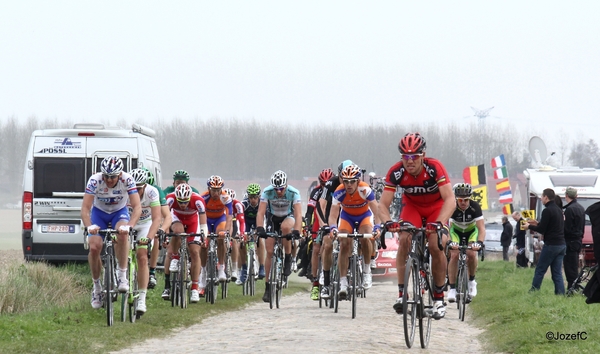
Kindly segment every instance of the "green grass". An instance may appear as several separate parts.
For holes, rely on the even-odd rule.
[[[0,353],[103,353],[124,348],[151,337],[164,337],[170,334],[172,329],[193,325],[210,316],[221,312],[239,309],[250,303],[261,301],[264,285],[263,281],[257,282],[257,294],[253,297],[243,296],[241,287],[230,282],[228,298],[221,301],[220,293],[214,305],[207,304],[203,297],[199,304],[190,304],[188,309],[172,308],[170,302],[164,301],[161,297],[164,281],[160,273],[157,289],[149,290],[147,300],[148,312],[134,324],[120,322],[120,299],[115,304],[115,323],[113,327],[106,327],[106,313],[103,309],[93,310],[90,305],[91,280],[88,265],[79,265],[57,270],[67,276],[74,276],[78,279],[85,279],[85,284],[77,284],[74,288],[84,291],[73,300],[64,302],[59,306],[52,306],[47,309],[18,314],[0,315]],[[307,291],[307,284],[293,283],[283,293],[290,294],[300,291]]]
[[[477,274],[478,290],[477,298],[468,306],[475,325],[486,330],[479,339],[488,351],[495,352],[522,353],[600,353],[600,331],[598,331],[598,319],[600,315],[600,304],[586,304],[583,296],[568,297],[554,295],[554,285],[549,276],[545,277],[540,292],[528,293],[533,277],[534,269],[516,269],[514,262],[480,262]],[[567,334],[586,332],[587,339],[565,340],[547,340],[547,332]]]

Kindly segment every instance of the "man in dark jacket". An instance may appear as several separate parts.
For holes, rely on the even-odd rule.
[[[564,234],[566,245],[566,252],[563,263],[567,284],[567,288],[570,288],[578,275],[579,255],[582,245],[582,241],[585,225],[585,210],[577,201],[577,190],[572,187],[568,187],[565,192],[565,197],[567,204],[564,208]]]
[[[594,257],[596,262],[600,261],[600,205],[600,201],[589,206],[584,212],[589,216],[591,224],[592,233],[593,241],[594,245],[599,245],[599,246],[594,246]]]
[[[513,227],[508,220],[507,216],[503,216],[502,219],[503,231],[501,235],[501,244],[503,248],[503,258],[504,262],[509,260],[508,254],[508,250],[512,240]]]
[[[517,257],[516,258],[516,263],[517,267],[527,267],[529,262],[526,253],[525,245],[526,239],[526,231],[523,227],[525,220],[519,212],[513,212],[512,216],[516,223],[514,230],[514,234],[513,238],[517,240],[515,245]]]
[[[536,268],[530,291],[535,291],[540,289],[544,275],[549,267],[551,268],[552,279],[555,284],[555,295],[564,295],[565,291],[562,274],[562,264],[566,248],[564,236],[564,219],[562,211],[554,202],[555,197],[555,193],[552,189],[548,188],[543,190],[541,200],[545,207],[542,213],[540,221],[531,220],[523,224],[525,228],[539,233],[543,235],[544,245],[539,258]]]

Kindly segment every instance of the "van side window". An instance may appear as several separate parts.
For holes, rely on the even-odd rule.
[[[34,159],[34,198],[51,198],[53,192],[84,192],[87,180],[85,174],[85,160],[82,158],[66,158],[38,157]]]

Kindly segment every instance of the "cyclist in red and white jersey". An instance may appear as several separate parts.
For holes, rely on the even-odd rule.
[[[447,224],[455,208],[454,195],[446,169],[439,160],[433,158],[425,157],[426,147],[425,139],[418,133],[408,133],[400,141],[398,146],[401,156],[401,160],[390,168],[386,176],[385,187],[380,199],[379,212],[381,220],[387,220],[386,225],[387,230],[393,232],[399,231],[400,226],[407,222],[417,227],[423,226],[422,219],[426,220],[427,234],[432,262],[432,270],[434,281],[434,318],[439,319],[445,316],[444,291],[447,263],[446,255],[438,248],[437,231],[441,229],[443,234],[442,244],[444,248],[448,238]],[[401,232],[396,260],[399,296],[393,308],[400,314],[402,310],[402,296],[404,289],[404,276],[407,256],[410,245],[409,232]],[[391,221],[389,210],[397,185],[403,188],[403,199],[404,205],[398,222]]]
[[[199,233],[202,231],[206,236],[208,233],[206,207],[204,201],[200,195],[193,193],[191,187],[187,184],[180,184],[175,188],[175,192],[167,195],[167,203],[171,209],[172,221],[171,229],[173,233]],[[200,295],[199,283],[200,269],[200,236],[189,236],[186,240],[191,261],[191,266],[190,273],[192,281],[190,300],[191,304],[199,301]],[[178,271],[179,261],[179,250],[181,238],[173,238],[169,243],[169,249],[171,256],[170,264],[165,264],[165,289],[162,295],[163,299],[170,300],[170,272]]]
[[[232,201],[232,208],[233,212],[232,217],[232,225],[230,231],[230,235],[234,236],[238,235],[243,238],[245,235],[245,222],[244,207],[241,201],[237,200],[235,191],[229,188],[225,188],[224,191],[228,194]],[[241,285],[246,280],[241,270],[237,266],[242,264],[242,256],[245,261],[246,254],[239,251],[240,247],[240,243],[238,240],[232,239],[232,252],[231,256],[232,260],[232,269],[231,280],[236,282],[237,285]]]

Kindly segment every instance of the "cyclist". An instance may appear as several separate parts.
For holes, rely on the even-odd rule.
[[[434,319],[440,319],[445,316],[444,291],[447,263],[444,252],[438,249],[437,232],[442,231],[442,246],[446,244],[448,231],[446,225],[455,208],[454,196],[446,169],[439,160],[425,157],[426,147],[425,139],[418,133],[407,133],[399,142],[398,148],[402,159],[391,167],[386,176],[385,187],[380,200],[379,209],[380,220],[391,220],[389,209],[394,197],[397,186],[403,187],[404,199],[404,205],[398,222],[386,221],[387,230],[393,232],[399,231],[400,226],[407,222],[418,227],[426,220],[427,235],[432,262],[432,270],[434,282],[433,296],[434,300]],[[409,232],[401,232],[396,260],[399,293],[399,297],[393,307],[400,314],[402,310],[402,296],[404,289],[404,274],[410,241]]]
[[[224,191],[228,194],[232,201],[232,208],[233,212],[232,219],[232,226],[230,230],[232,237],[238,235],[243,238],[245,234],[244,208],[242,203],[236,199],[236,194],[234,190],[229,188],[225,188]],[[239,253],[240,243],[238,240],[232,239],[232,250],[231,254],[232,260],[232,270],[231,279],[236,282],[237,285],[241,285],[245,281],[245,277],[243,280],[238,277],[238,261],[241,257],[245,259],[246,254]],[[240,266],[242,263],[240,260]]]
[[[100,166],[101,172],[92,175],[88,180],[81,208],[81,217],[83,225],[87,228],[89,249],[88,257],[93,281],[91,304],[94,309],[102,307],[102,286],[100,282],[102,264],[100,253],[103,247],[103,237],[97,233],[101,229],[107,229],[109,222],[114,229],[118,230],[117,241],[115,247],[118,272],[118,292],[126,293],[129,289],[126,272],[129,243],[128,238],[129,230],[135,226],[141,214],[140,198],[134,180],[130,174],[123,172],[123,161],[117,156],[108,156],[102,160]],[[132,214],[128,212],[127,206],[128,198],[132,208]]]
[[[146,292],[149,279],[148,258],[148,247],[152,248],[154,238],[158,231],[162,220],[158,189],[148,184],[148,172],[142,169],[133,169],[130,173],[135,182],[138,193],[140,195],[142,212],[140,217],[134,228],[137,232],[136,238],[139,243],[136,249],[137,268],[137,277],[139,296],[136,311],[139,315],[146,313]],[[134,212],[130,203],[127,203],[130,213]]]
[[[162,222],[158,231],[159,233],[164,235],[168,231],[172,221],[169,207],[166,201],[166,195],[162,189],[157,185],[155,183],[155,179],[153,173],[147,168],[144,167],[141,169],[146,171],[148,175],[147,182],[145,182],[158,190],[160,206],[161,210]],[[155,272],[158,261],[160,245],[153,242],[153,246],[151,250],[149,265],[149,276],[148,289],[154,289],[157,283]]]
[[[267,221],[267,227],[270,231],[275,232],[281,231],[282,236],[292,234],[297,238],[300,234],[302,222],[301,197],[299,191],[295,188],[287,184],[287,176],[284,171],[278,170],[271,177],[271,185],[266,188],[263,192],[260,199],[259,210],[257,216],[257,233],[263,238],[267,237],[264,226],[265,217]],[[285,253],[284,268],[283,274],[288,277],[292,271],[291,266],[292,259],[291,252],[291,240],[283,240],[283,245]],[[270,274],[271,261],[274,249],[275,241],[272,237],[266,240],[267,257],[265,264],[266,273]],[[265,281],[265,292],[262,298],[264,302],[270,302],[270,293],[269,282]]]
[[[165,188],[164,191],[165,194],[169,194],[174,192],[176,187],[180,184],[189,184],[190,176],[188,172],[184,170],[176,170],[173,175],[173,183],[172,185]],[[191,188],[194,193],[200,194],[199,190],[190,185]]]
[[[208,231],[211,233],[218,233],[231,230],[232,226],[233,202],[230,196],[223,190],[224,182],[220,176],[214,175],[208,178],[207,183],[208,189],[201,195],[206,205],[206,213],[208,225]],[[218,262],[218,275],[219,281],[226,281],[227,277],[225,271],[225,250],[224,235],[219,235],[218,242],[217,256]],[[201,279],[201,295],[203,295],[206,282],[207,270],[206,272],[207,252],[207,243],[203,245],[201,255],[202,262]]]
[[[189,185],[184,183],[177,186],[174,192],[167,195],[167,202],[171,210],[172,222],[171,229],[173,233],[196,233],[203,232],[206,236],[208,233],[206,209],[205,203],[201,196],[193,192]],[[188,244],[189,255],[191,260],[190,274],[192,282],[190,297],[190,302],[195,303],[199,301],[201,288],[199,285],[200,265],[200,236],[190,236],[185,240]],[[170,272],[178,271],[179,265],[179,251],[181,238],[173,238],[169,243],[169,251],[173,255],[169,265],[165,263],[165,288],[162,295],[163,300],[170,300]]]
[[[318,202],[322,210],[325,210],[325,215],[324,222],[328,222],[333,198],[333,193],[341,184],[341,178],[339,176],[343,168],[353,164],[351,160],[346,160],[338,165],[337,171],[337,175],[334,175],[324,184],[323,189]],[[321,290],[321,298],[326,299],[330,297],[329,291],[330,279],[330,271],[332,263],[333,241],[332,237],[323,237],[321,244],[321,255],[323,272],[321,273],[322,279],[319,280],[323,286]],[[321,229],[329,235],[329,227],[326,223]]]
[[[466,183],[458,183],[453,188],[456,199],[456,208],[450,219],[450,259],[448,265],[448,276],[450,288],[447,297],[449,302],[456,302],[456,287],[458,257],[459,253],[457,249],[460,241],[460,237],[466,237],[471,248],[467,250],[467,259],[469,278],[468,287],[469,297],[475,297],[477,294],[477,284],[475,280],[475,276],[477,267],[477,253],[481,247],[486,236],[484,218],[480,205],[475,201],[471,199],[472,193],[472,188],[470,184]]]
[[[245,220],[245,229],[249,231],[251,230],[255,230],[257,226],[256,218],[258,213],[261,191],[260,185],[256,183],[250,183],[246,189],[246,196],[243,201]],[[266,255],[265,239],[261,238],[255,241],[257,246],[256,253],[259,264],[258,279],[264,279],[265,275],[265,269],[264,267]],[[241,258],[242,264],[242,271],[243,273],[246,265],[246,257]],[[246,250],[242,251],[246,253]]]
[[[307,225],[313,225],[310,227],[312,242],[311,267],[313,286],[311,292],[311,300],[319,300],[319,289],[318,270],[321,239],[317,237],[320,226],[327,225],[327,223],[319,202],[325,183],[333,177],[332,169],[328,168],[322,170],[318,177],[319,184],[311,192],[307,206],[305,217]]]
[[[344,168],[340,174],[343,183],[334,191],[331,211],[329,216],[330,232],[334,233],[339,227],[340,233],[353,233],[355,223],[358,222],[358,233],[371,233],[380,229],[379,218],[377,214],[378,206],[374,193],[367,183],[360,180],[361,170],[357,165],[351,164]],[[347,294],[348,282],[347,276],[349,259],[353,241],[349,239],[340,239],[340,254],[338,260],[338,268],[340,272],[340,288],[338,295],[340,299],[345,299]],[[367,237],[360,240],[365,265],[363,269],[364,275],[364,288],[369,289],[372,285],[372,277],[370,265],[370,256],[372,252],[372,243]],[[374,228],[371,219],[372,215],[375,226]]]

